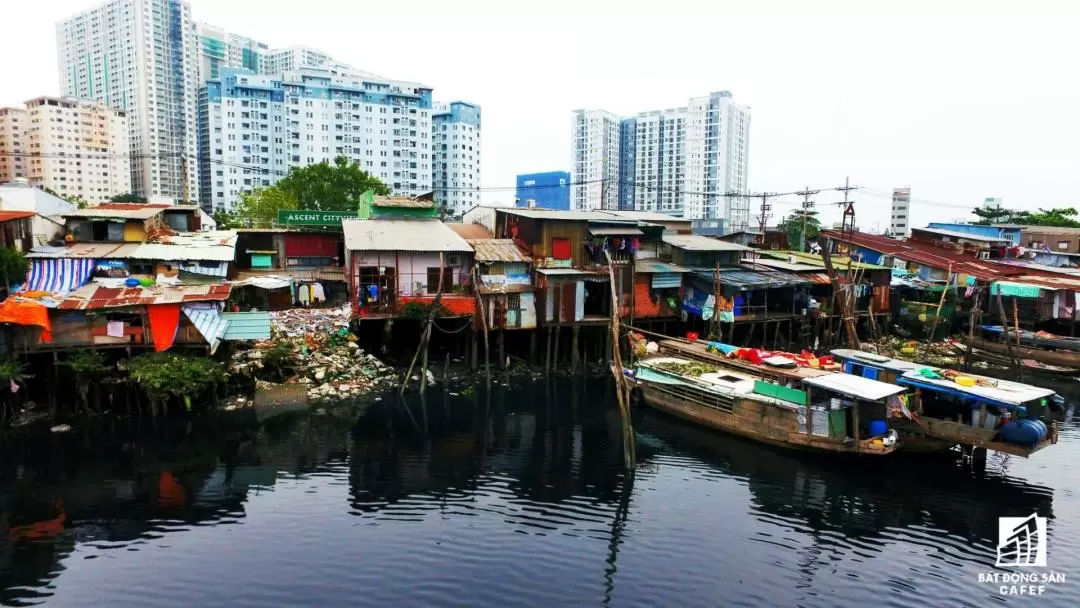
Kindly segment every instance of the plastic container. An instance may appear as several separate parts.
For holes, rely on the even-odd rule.
[[[1046,438],[1046,425],[1040,421],[1032,419],[1022,419],[1010,422],[1002,426],[999,431],[1002,439],[1007,443],[1023,446],[1034,446]]]
[[[971,377],[965,376],[958,376],[954,378],[954,382],[960,386],[967,387],[971,387],[976,385],[976,379]]]
[[[138,279],[134,278],[127,278],[124,283],[126,287],[139,287],[140,283]]]
[[[875,437],[882,436],[886,434],[888,430],[887,420],[871,420],[868,425],[869,429],[869,437]]]
[[[699,338],[699,333],[697,332],[687,332],[686,335],[686,339],[691,342],[696,342]]]

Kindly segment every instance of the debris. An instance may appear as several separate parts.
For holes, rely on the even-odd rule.
[[[65,433],[71,431],[72,426],[65,424],[62,424],[51,427],[51,432],[56,433]]]

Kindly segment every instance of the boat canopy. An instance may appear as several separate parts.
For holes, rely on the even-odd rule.
[[[1008,407],[1015,407],[1038,400],[1050,398],[1056,392],[1045,388],[1002,380],[995,380],[996,386],[962,386],[950,380],[943,378],[929,378],[917,372],[907,372],[897,379],[898,383],[916,387],[926,390],[932,390],[964,397],[972,397],[990,404],[1002,405]],[[964,374],[977,379],[981,377]]]
[[[904,387],[847,374],[835,373],[805,379],[804,383],[814,387],[859,399],[870,401],[877,401],[905,391]]]

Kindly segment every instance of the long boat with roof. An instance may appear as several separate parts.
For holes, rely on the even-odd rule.
[[[799,382],[770,381],[746,372],[684,357],[656,356],[639,360],[630,373],[634,386],[632,394],[636,401],[696,424],[774,445],[818,452],[883,456],[895,452],[900,446],[897,433],[875,412],[883,411],[889,398],[903,392],[904,388],[864,378],[809,369],[798,370]]]
[[[1061,409],[1062,400],[1053,390],[1036,386],[917,364],[912,362],[850,349],[838,349],[831,352],[847,374],[905,387],[910,393],[910,420],[898,420],[894,424],[905,438],[905,444],[917,444],[914,438],[923,437],[930,442],[983,448],[1024,457],[1056,443],[1058,434],[1054,411]]]

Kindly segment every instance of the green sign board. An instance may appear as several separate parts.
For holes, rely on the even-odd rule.
[[[358,211],[319,211],[297,210],[278,210],[278,224],[285,226],[340,226],[342,220],[348,218],[354,218],[359,216]]]

